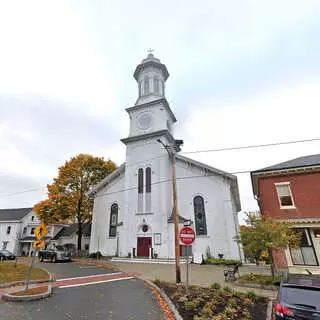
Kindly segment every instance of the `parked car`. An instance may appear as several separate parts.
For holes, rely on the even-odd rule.
[[[71,252],[69,251],[64,247],[59,245],[57,246],[53,245],[49,245],[46,249],[40,250],[38,255],[39,259],[41,262],[46,259],[48,259],[52,262],[54,263],[58,261],[71,261]]]
[[[277,301],[275,309],[276,316],[276,320],[291,320],[295,319],[304,320],[320,320],[320,275],[287,274],[281,282],[278,293]]]
[[[16,258],[16,256],[11,252],[7,250],[0,250],[0,261],[7,260],[15,260]]]

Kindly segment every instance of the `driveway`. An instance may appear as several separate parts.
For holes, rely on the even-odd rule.
[[[143,319],[158,320],[163,319],[163,314],[153,293],[149,288],[145,286],[144,282],[131,277],[126,277],[127,274],[117,272],[107,269],[84,265],[68,263],[60,263],[56,264],[42,263],[40,265],[55,273],[58,280],[55,284],[52,297],[46,299],[32,302],[0,302],[0,320],[7,320],[11,319],[22,320],[57,320],[83,319],[108,320]],[[113,278],[110,280],[92,281],[92,279],[106,279],[102,277]],[[67,286],[68,281],[73,283]]]

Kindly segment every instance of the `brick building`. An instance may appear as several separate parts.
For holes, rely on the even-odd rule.
[[[262,214],[288,223],[293,228],[302,233],[302,238],[300,248],[281,250],[274,253],[275,263],[278,268],[288,268],[290,272],[306,272],[306,268],[313,273],[320,273],[320,184],[320,154],[298,158],[255,171],[251,172],[251,177],[254,195],[259,205]]]

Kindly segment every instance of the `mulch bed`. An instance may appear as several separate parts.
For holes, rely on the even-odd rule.
[[[204,319],[225,320],[241,320],[266,319],[268,299],[263,297],[257,296],[254,292],[246,293],[237,292],[228,287],[220,288],[218,284],[210,288],[206,287],[194,286],[189,286],[189,294],[187,297],[186,294],[185,285],[157,281],[156,284],[163,290],[173,302],[184,320]]]
[[[48,290],[48,286],[40,286],[42,287],[38,287],[29,289],[28,290],[26,293],[23,289],[23,291],[16,292],[11,294],[11,295],[18,296],[26,296],[40,294],[46,293]]]

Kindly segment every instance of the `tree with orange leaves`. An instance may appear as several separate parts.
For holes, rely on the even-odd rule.
[[[68,161],[58,169],[58,176],[54,179],[53,183],[47,185],[48,193],[48,199],[42,201],[35,205],[34,210],[42,221],[46,223],[78,223],[78,235],[77,248],[81,251],[81,243],[83,231],[83,225],[91,221],[92,210],[93,206],[93,199],[87,196],[87,192],[109,174],[117,168],[116,164],[110,160],[105,161],[104,158],[96,157],[86,154],[79,154]]]

